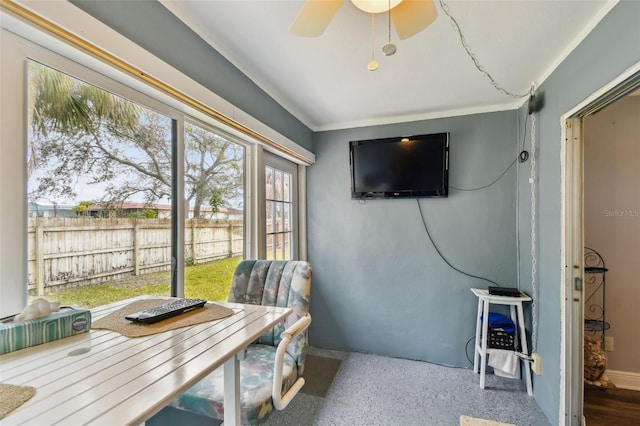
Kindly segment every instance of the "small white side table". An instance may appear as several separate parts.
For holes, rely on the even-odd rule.
[[[472,288],[471,290],[478,298],[478,304],[476,328],[474,358],[474,373],[478,373],[478,358],[480,358],[480,388],[484,389],[485,385],[485,374],[487,359],[487,346],[489,307],[490,304],[509,305],[510,309],[511,320],[517,325],[519,334],[522,353],[515,353],[528,358],[528,350],[524,320],[523,308],[522,303],[531,301],[530,297],[523,294],[521,297],[499,296],[489,294],[488,290]],[[533,396],[531,373],[531,366],[529,362],[523,361],[528,395]],[[483,322],[481,318],[485,319]]]

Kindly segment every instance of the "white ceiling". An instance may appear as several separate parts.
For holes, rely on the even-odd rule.
[[[398,40],[392,25],[391,41],[397,45],[398,52],[386,58],[380,50],[388,40],[387,14],[376,15],[375,44],[374,54],[381,67],[376,71],[368,71],[367,64],[372,58],[371,16],[359,10],[348,1],[342,5],[322,36],[315,38],[298,37],[289,33],[288,29],[302,7],[303,0],[159,0],[172,12],[284,107],[314,131],[355,127],[480,112],[511,109],[522,104],[523,100],[499,93],[477,69],[465,52],[455,31],[437,0],[438,19],[421,33],[403,41]],[[617,2],[610,0],[445,0],[451,14],[458,22],[468,44],[480,63],[502,87],[513,93],[526,94],[534,81],[539,85]]]

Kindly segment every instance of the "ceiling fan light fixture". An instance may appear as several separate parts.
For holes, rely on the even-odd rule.
[[[437,18],[437,11],[433,0],[351,0],[354,6],[366,13],[375,14],[387,12],[393,21],[399,39],[403,40],[417,34],[431,24]],[[309,37],[318,37],[323,33],[342,4],[344,0],[306,0],[298,15],[289,30],[294,35]]]
[[[375,14],[379,13],[386,12],[393,8],[402,2],[402,0],[351,0],[352,3],[359,9],[365,12]]]

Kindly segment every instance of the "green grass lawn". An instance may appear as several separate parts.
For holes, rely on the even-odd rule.
[[[170,290],[169,275],[167,271],[120,280],[116,282],[108,282],[70,289],[45,295],[46,299],[59,302],[63,305],[76,305],[86,308],[91,308],[124,299],[141,295],[149,295],[170,296]],[[232,280],[233,274],[237,265],[242,260],[241,256],[219,260],[205,264],[186,267],[185,276],[185,297],[198,298],[214,301],[223,301],[227,299]]]
[[[185,273],[185,297],[198,298],[214,301],[222,301],[227,300],[232,281],[233,275],[237,265],[243,259],[240,257],[234,257],[220,260],[206,264],[187,267]]]

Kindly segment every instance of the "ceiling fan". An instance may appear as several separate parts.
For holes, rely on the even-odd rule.
[[[429,26],[437,18],[437,12],[433,0],[350,0],[357,8],[365,12],[373,14],[389,12],[399,38],[402,40],[411,37]],[[307,0],[290,28],[290,32],[298,36],[313,37],[320,36],[325,30],[335,14],[345,1],[342,0]]]

